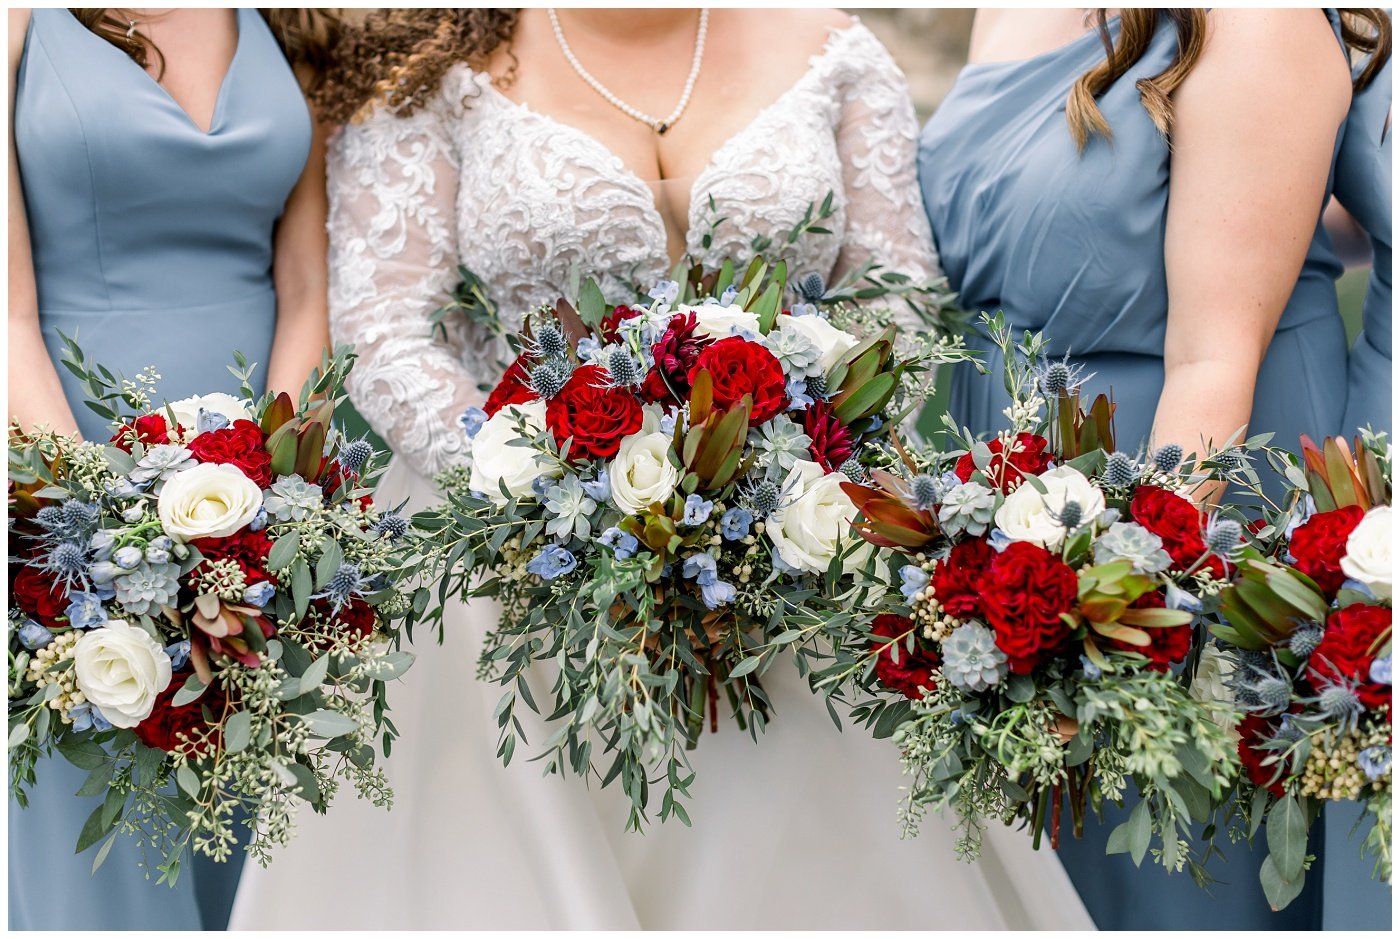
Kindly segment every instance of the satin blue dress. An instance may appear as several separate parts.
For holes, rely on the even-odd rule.
[[[969,64],[920,137],[919,171],[925,204],[945,271],[968,311],[1002,311],[1012,328],[1044,331],[1051,351],[1085,367],[1087,396],[1108,392],[1117,403],[1117,447],[1130,453],[1146,446],[1163,384],[1163,353],[1168,304],[1163,242],[1170,180],[1170,148],[1141,105],[1135,81],[1162,73],[1177,52],[1176,30],[1163,18],[1143,57],[1097,99],[1114,135],[1111,142],[1095,136],[1081,154],[1067,127],[1064,104],[1075,79],[1102,61],[1104,50],[1095,33],[1028,60]],[[1138,870],[1126,855],[1104,856],[1107,835],[1128,813],[1110,808],[1101,824],[1090,821],[1083,839],[1062,838],[1060,857],[1100,929],[1308,929],[1320,924],[1321,875],[1315,867],[1304,894],[1282,913],[1270,912],[1257,878],[1265,850],[1225,844],[1226,864],[1214,859],[1209,868],[1223,882],[1204,892],[1185,873],[1169,875],[1148,861]],[[1341,271],[1320,221],[1324,200],[1308,256],[1261,368],[1250,430],[1275,432],[1278,445],[1295,445],[1300,434],[1336,433],[1345,405],[1346,342],[1333,283]],[[962,366],[952,376],[951,416],[978,434],[1001,427],[1009,397],[1003,386],[1000,354],[993,348],[987,352],[988,377]],[[1108,23],[1116,38],[1117,18]]]
[[[1363,329],[1351,349],[1348,366],[1348,397],[1342,432],[1350,439],[1359,427],[1369,424],[1376,430],[1390,431],[1392,379],[1391,360],[1391,246],[1392,156],[1390,119],[1392,104],[1392,61],[1388,61],[1371,83],[1354,98],[1344,132],[1336,173],[1335,196],[1363,228],[1371,241],[1373,261],[1363,309]]]
[[[91,358],[127,376],[153,364],[162,377],[157,391],[168,400],[215,391],[237,393],[238,383],[227,370],[236,349],[258,364],[255,382],[264,381],[277,316],[272,273],[273,230],[311,152],[311,117],[298,84],[271,32],[254,9],[239,9],[237,49],[222,84],[210,130],[205,134],[167,92],[121,50],[85,29],[66,9],[33,9],[17,78],[13,129],[31,238],[41,329],[51,356],[58,362],[61,332],[76,338]],[[174,889],[147,879],[135,840],[121,835],[96,875],[90,873],[96,849],[74,854],[81,826],[99,800],[75,795],[87,775],[58,756],[41,761],[28,809],[20,810],[11,799],[9,814],[9,924],[12,929],[224,929],[244,856],[238,850],[230,863],[187,862]],[[57,372],[84,437],[105,440],[112,431],[82,403],[77,381],[60,365]]]

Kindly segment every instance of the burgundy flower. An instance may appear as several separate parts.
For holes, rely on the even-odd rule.
[[[836,472],[855,452],[855,441],[849,429],[840,423],[827,401],[817,401],[803,414],[803,429],[811,440],[809,451],[815,461],[828,473]]]
[[[925,651],[917,640],[912,651],[906,645],[907,637],[915,628],[913,622],[908,618],[892,614],[879,614],[872,622],[871,633],[880,639],[872,640],[872,650],[879,650],[876,665],[876,675],[881,684],[912,699],[922,699],[925,693],[920,688],[932,688],[936,682],[931,672],[941,664],[936,653]],[[895,662],[896,644],[898,657]]]
[[[651,402],[681,403],[688,394],[691,386],[689,375],[700,355],[714,340],[710,337],[696,334],[697,322],[696,313],[673,315],[665,332],[652,348],[655,365],[648,373],[641,390],[642,397]]]

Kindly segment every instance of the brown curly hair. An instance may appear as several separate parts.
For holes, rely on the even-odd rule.
[[[508,47],[519,17],[519,10],[495,8],[419,9],[378,9],[358,24],[348,25],[338,41],[325,81],[312,98],[325,120],[340,124],[360,119],[378,104],[401,114],[411,113],[434,94],[450,68],[463,62],[479,67],[500,47]]]

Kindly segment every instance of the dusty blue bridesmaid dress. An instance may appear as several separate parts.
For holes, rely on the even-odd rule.
[[[1364,303],[1363,329],[1351,349],[1348,367],[1348,398],[1342,430],[1348,436],[1355,435],[1356,429],[1369,423],[1374,429],[1390,431],[1392,379],[1391,366],[1391,257],[1392,149],[1391,145],[1392,61],[1388,62],[1367,87],[1355,96],[1344,131],[1336,172],[1335,196],[1364,229],[1372,242],[1373,264]]]
[[[202,132],[169,94],[121,50],[87,30],[65,9],[34,9],[18,74],[13,124],[34,257],[41,328],[52,357],[59,358],[59,330],[77,339],[91,358],[130,376],[152,364],[162,376],[158,391],[169,400],[210,391],[237,392],[237,382],[226,369],[236,348],[260,366],[256,381],[264,380],[276,315],[271,267],[273,228],[310,152],[311,122],[304,98],[274,37],[255,10],[239,9],[237,49],[222,84],[209,133]],[[224,929],[243,856],[229,863],[187,862],[174,890],[145,877],[133,838],[119,837],[101,870],[90,876],[95,849],[75,855],[77,836],[96,799],[74,797],[87,775],[57,756],[42,761],[28,809],[9,808],[9,922],[12,929]],[[85,438],[106,439],[111,430],[81,403],[76,380],[60,365],[58,373]]]
[[[1170,172],[1169,147],[1142,107],[1135,82],[1162,72],[1178,50],[1175,30],[1164,18],[1140,61],[1098,98],[1113,133],[1112,143],[1096,136],[1080,154],[1067,128],[1064,105],[1074,80],[1104,59],[1103,47],[1094,33],[1029,60],[968,65],[922,134],[919,168],[925,203],[944,268],[967,310],[1001,311],[1016,329],[1044,330],[1054,355],[1068,354],[1090,374],[1086,393],[1110,392],[1119,406],[1116,421],[1119,448],[1131,452],[1146,444],[1162,387],[1167,302],[1164,239]],[[1209,865],[1221,882],[1205,893],[1185,874],[1169,874],[1147,862],[1139,871],[1125,855],[1104,856],[1107,835],[1128,813],[1110,809],[1103,824],[1090,824],[1083,839],[1064,838],[1059,855],[1100,929],[1315,929],[1321,919],[1321,871],[1315,866],[1305,892],[1283,913],[1270,912],[1256,877],[1265,852],[1224,844],[1227,863]],[[1260,371],[1250,430],[1273,430],[1280,445],[1296,443],[1301,432],[1317,437],[1340,427],[1345,401],[1346,344],[1333,283],[1340,270],[1323,229],[1320,220],[1307,259]],[[1002,363],[994,348],[986,357],[992,373],[985,378],[962,366],[952,376],[951,415],[977,433],[992,431],[1003,423],[1002,411],[1009,400],[1000,379]]]

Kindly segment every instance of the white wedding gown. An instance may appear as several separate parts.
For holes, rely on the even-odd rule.
[[[695,827],[656,823],[643,835],[624,832],[626,796],[574,778],[547,777],[519,754],[508,770],[498,764],[493,713],[501,689],[474,678],[477,653],[498,612],[488,601],[452,606],[444,647],[420,636],[417,663],[391,693],[392,719],[402,734],[386,766],[397,797],[389,813],[342,793],[325,818],[302,812],[297,837],[268,868],[246,867],[231,923],[233,929],[721,928],[1089,929],[1091,922],[1053,852],[1034,852],[1024,832],[990,830],[979,864],[956,861],[946,822],[934,815],[916,840],[899,840],[896,813],[901,778],[895,746],[855,727],[841,734],[792,668],[775,667],[764,679],[777,713],[757,745],[732,723],[703,738],[692,757],[697,776],[687,808]],[[349,390],[356,405],[396,452],[379,501],[433,504],[430,475],[464,456],[458,417],[496,377],[498,351],[479,329],[454,320],[445,340],[432,338],[427,316],[448,299],[461,263],[480,277],[505,316],[513,317],[560,296],[574,266],[600,280],[611,302],[630,298],[625,285],[662,280],[669,268],[664,225],[651,188],[595,139],[501,96],[487,77],[460,65],[431,101],[406,119],[379,112],[339,133],[330,153],[332,322],[336,342],[354,342],[360,355]],[[789,231],[813,202],[835,192],[831,234],[804,236],[787,254],[791,271],[832,277],[870,257],[918,279],[937,269],[915,177],[916,122],[903,77],[880,42],[859,22],[835,32],[800,81],[721,147],[691,187],[689,251],[704,260],[746,255],[754,234]],[[708,252],[699,244],[712,198],[725,223]]]

